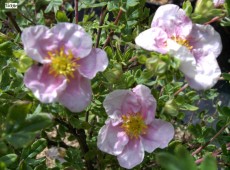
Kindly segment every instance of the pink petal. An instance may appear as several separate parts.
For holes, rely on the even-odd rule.
[[[27,88],[28,88],[32,91],[36,98],[38,98],[41,102],[46,103],[56,102],[58,96],[64,91],[67,85],[67,80],[63,77],[54,77],[53,75],[49,74],[48,75],[49,69],[47,66],[40,66],[34,65],[26,72],[24,78],[24,82]]]
[[[100,71],[104,71],[108,65],[108,61],[107,54],[102,50],[98,48],[93,48],[95,49],[92,49],[89,55],[82,59],[78,61],[79,65],[80,65],[79,69],[78,69],[81,75],[89,79],[91,79],[96,76],[96,73]]]
[[[37,25],[39,26],[32,26],[24,29],[21,36],[22,42],[24,46],[24,49],[27,55],[33,59],[41,63],[43,63],[43,60],[48,56],[47,53],[48,51],[52,51],[57,48],[57,43],[55,40],[54,34],[46,27],[41,25]]]
[[[115,90],[107,95],[103,103],[104,109],[105,107],[106,112],[109,116],[109,117],[114,119],[118,119],[123,115],[121,114],[132,113],[136,113],[140,111],[140,105],[135,95],[132,91],[128,90]]]
[[[106,125],[104,125],[100,130],[97,139],[97,144],[98,148],[104,152],[106,152],[113,155],[117,155],[121,154],[124,148],[128,142],[129,141],[128,137],[124,131],[118,126],[113,126],[111,122],[109,121],[107,121]]]
[[[217,33],[211,25],[206,25],[194,24],[193,27],[192,31],[188,39],[190,44],[193,46],[193,49],[201,49],[210,53],[213,53],[215,57],[218,57],[222,50],[222,45],[221,38],[218,32]],[[196,56],[195,56],[196,58],[198,57]]]
[[[166,48],[167,35],[165,31],[164,31],[160,28],[155,27],[146,30],[140,33],[135,39],[135,43],[139,46],[145,49],[146,50],[152,51],[156,51],[163,54],[167,52]]]
[[[180,61],[180,65],[179,69],[188,77],[193,77],[197,74],[196,67],[196,60],[194,56],[190,51],[190,50],[186,48],[187,47],[181,45],[170,39],[168,39],[167,43],[167,47],[171,56],[176,58]]]
[[[122,153],[119,155],[117,157],[118,160],[120,165],[121,166],[125,168],[130,169],[134,167],[142,162],[144,158],[144,147],[140,141],[139,139],[135,140],[130,140],[126,146],[125,147]]]
[[[217,7],[224,4],[225,2],[225,0],[213,0],[214,6]]]
[[[176,5],[172,4],[168,4],[166,5],[160,6],[157,10],[152,21],[151,27],[159,27],[165,31],[168,35],[169,38],[173,36],[179,36],[184,38],[188,36],[192,29],[192,21],[186,15],[185,11],[181,9]]]
[[[217,82],[221,74],[221,71],[218,65],[216,58],[213,54],[208,54],[208,52],[204,52],[201,50],[196,51],[196,53],[200,53],[195,55],[199,56],[199,59],[197,60],[197,64],[196,68],[197,72],[195,76],[193,77],[186,77],[186,79],[188,82],[190,87],[197,90],[205,90],[210,88],[214,86]]]
[[[174,129],[171,123],[167,122],[164,121],[159,119],[155,119],[152,123],[152,124],[148,126],[147,134],[141,136],[141,141],[143,145],[145,151],[149,152],[149,153],[153,152],[156,148],[164,148],[168,146],[169,142],[173,139],[174,135]]]
[[[145,123],[148,124],[152,122],[154,120],[156,108],[156,101],[152,94],[151,95],[151,90],[147,87],[143,85],[137,85],[133,90],[133,91],[136,95],[139,100],[139,101],[141,105],[141,112],[145,120]]]
[[[74,77],[75,78],[70,79],[65,90],[66,91],[63,91],[62,95],[59,96],[58,101],[70,110],[70,111],[75,112],[80,112],[84,110],[89,104],[91,101],[92,90],[91,89],[90,80],[81,76],[78,72],[75,72]]]
[[[68,23],[58,23],[58,24],[54,26],[51,30],[51,31],[56,37],[56,38],[59,42],[59,47],[65,47],[65,49],[70,49],[76,58],[78,57],[82,58],[87,56],[90,52],[92,48],[92,40],[90,36],[86,33],[82,27],[76,24]]]

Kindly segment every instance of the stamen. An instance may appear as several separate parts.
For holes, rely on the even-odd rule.
[[[67,54],[64,52],[64,48],[62,47],[59,52],[57,49],[55,52],[56,53],[48,52],[49,57],[51,60],[49,74],[51,74],[55,76],[55,77],[61,75],[65,76],[68,80],[71,76],[71,78],[74,78],[74,73],[79,66],[79,64],[77,64],[77,60],[79,60],[79,58],[74,58],[73,54],[72,53],[70,49]]]
[[[145,134],[147,129],[147,125],[145,123],[141,114],[139,113],[135,113],[137,114],[132,114],[124,115],[122,116],[123,122],[122,126],[121,126],[127,134],[131,139],[133,138],[138,139],[140,135]]]
[[[193,46],[190,45],[188,40],[182,38],[177,36],[172,36],[171,39],[175,41],[179,44],[183,46],[184,46],[190,50],[192,50]]]

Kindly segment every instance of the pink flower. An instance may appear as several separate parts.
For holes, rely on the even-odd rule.
[[[104,71],[108,64],[107,54],[102,50],[97,48],[92,48],[92,42],[91,38],[84,30],[81,26],[69,23],[60,23],[50,29],[44,26],[35,26],[24,29],[21,37],[25,52],[29,56],[41,65],[34,65],[25,73],[24,82],[25,84],[42,103],[49,103],[58,101],[73,112],[79,112],[85,109],[90,102],[92,93],[91,89],[90,80],[95,76],[98,71]]]
[[[168,146],[168,144],[174,135],[174,130],[173,126],[169,123],[159,119],[155,119],[156,101],[154,97],[153,97],[149,88],[143,85],[137,85],[134,89],[130,90],[117,90],[107,95],[103,105],[109,117],[106,122],[104,126],[100,129],[99,134],[97,140],[97,145],[99,149],[110,154],[117,156],[120,166],[130,169],[139,164],[143,161],[144,157],[144,151],[151,153],[157,148],[164,148]]]
[[[214,6],[217,7],[223,5],[225,2],[225,0],[213,0]]]
[[[145,49],[151,51],[156,51],[163,54],[167,53],[176,58],[180,60],[181,64],[179,69],[184,73],[187,80],[190,86],[191,87],[197,90],[201,90],[210,88],[216,84],[221,73],[220,69],[216,60],[222,49],[222,45],[220,35],[214,30],[212,26],[208,25],[193,24],[191,20],[187,17],[185,12],[177,6],[172,4],[168,4],[162,6],[158,8],[153,19],[150,29],[146,30],[138,35],[135,40],[136,44]]]

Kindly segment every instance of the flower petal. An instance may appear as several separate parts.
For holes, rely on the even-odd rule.
[[[152,51],[156,51],[160,53],[166,53],[167,51],[165,47],[166,47],[167,35],[161,28],[154,27],[146,30],[140,33],[135,39],[135,43],[139,46],[145,49],[146,50]]]
[[[132,113],[137,113],[140,109],[140,105],[135,95],[132,91],[128,90],[115,90],[107,95],[103,103],[103,105],[106,111],[110,118],[117,119],[118,119],[123,115],[121,114]]]
[[[24,78],[24,82],[27,88],[28,88],[32,91],[36,98],[38,98],[41,102],[46,103],[56,102],[58,96],[64,91],[67,85],[67,80],[63,77],[54,77],[53,75],[49,74],[48,75],[49,69],[47,66],[41,66],[33,65],[25,74]]]
[[[56,37],[59,42],[59,47],[65,47],[65,49],[70,49],[76,58],[78,57],[82,58],[87,56],[90,52],[92,48],[92,40],[90,36],[86,33],[82,27],[76,24],[68,23],[58,23],[58,24],[54,26],[51,30],[51,31]]]
[[[225,0],[213,0],[214,6],[217,7],[224,4],[225,2]]]
[[[184,10],[179,8],[177,5],[172,4],[168,4],[166,5],[160,6],[157,10],[152,21],[151,27],[159,27],[165,31],[167,33],[169,38],[170,38],[173,36],[180,36],[181,38],[185,38],[188,36],[192,29],[192,21],[187,17],[185,12]]]
[[[70,79],[66,88],[65,91],[63,91],[62,95],[59,96],[58,101],[70,110],[70,111],[75,112],[80,112],[84,110],[88,105],[91,101],[92,90],[91,89],[90,80],[83,77],[77,72],[75,72],[74,77],[75,78]]]
[[[151,95],[151,90],[147,87],[143,85],[137,85],[133,90],[137,97],[140,101],[139,101],[141,105],[141,111],[142,115],[144,118],[146,124],[148,124],[152,122],[154,120],[156,108],[156,101],[152,94]]]
[[[221,71],[218,65],[216,58],[213,54],[208,54],[207,52],[203,52],[200,50],[195,53],[199,53],[200,56],[198,60],[197,61],[197,72],[195,76],[193,77],[186,77],[186,79],[188,82],[190,87],[197,90],[205,90],[210,88],[214,86],[217,82],[221,74]],[[197,56],[199,55],[197,54],[196,54]],[[206,55],[208,56],[205,56]]]
[[[196,68],[196,62],[195,58],[191,52],[184,46],[181,45],[170,39],[168,39],[167,43],[167,47],[169,51],[169,54],[174,57],[180,60],[180,65],[179,69],[188,77],[194,77],[196,74],[197,73]]]
[[[210,53],[212,53],[216,56],[214,57],[218,57],[222,50],[222,45],[221,38],[218,32],[216,32],[214,28],[210,25],[206,25],[194,24],[193,27],[192,31],[188,39],[189,43],[193,46],[193,49],[201,49]],[[195,57],[197,58],[196,54]]]
[[[37,25],[39,26],[32,26],[24,29],[21,36],[22,42],[24,46],[24,49],[27,55],[33,59],[41,63],[45,63],[42,61],[48,56],[47,52],[50,51],[52,51],[57,48],[57,44],[55,40],[54,34],[46,27],[41,25]]]
[[[169,142],[173,139],[174,133],[174,129],[171,123],[159,119],[155,119],[152,123],[152,124],[148,126],[147,134],[141,136],[141,141],[145,150],[146,151],[150,153],[154,151],[157,148],[163,148],[167,147]]]
[[[125,168],[130,169],[139,164],[143,161],[144,157],[144,147],[140,141],[139,139],[135,140],[129,140],[128,144],[125,147],[122,153],[119,155],[117,157],[118,160],[120,165],[121,166]]]
[[[91,50],[90,54],[82,59],[81,58],[78,62],[80,66],[78,70],[81,75],[89,79],[91,79],[96,76],[96,73],[100,71],[104,71],[108,65],[108,61],[107,54],[102,50],[98,48],[95,48]]]
[[[113,126],[111,122],[107,120],[106,125],[104,125],[100,130],[97,139],[97,145],[99,149],[103,151],[113,155],[117,155],[121,154],[124,148],[128,142],[129,141],[128,137],[124,131],[118,126]]]

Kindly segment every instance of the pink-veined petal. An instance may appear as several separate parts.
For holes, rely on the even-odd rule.
[[[100,130],[97,139],[97,145],[99,149],[103,151],[113,155],[117,155],[121,154],[124,148],[128,142],[129,141],[128,137],[124,131],[118,126],[113,126],[111,122],[107,120],[106,125],[104,125]]]
[[[197,50],[196,52],[196,56],[199,56],[197,62],[197,64],[196,68],[197,72],[195,76],[193,77],[186,77],[186,79],[188,82],[190,87],[197,90],[205,90],[210,88],[214,86],[217,82],[221,74],[221,71],[217,62],[216,58],[213,54],[213,53],[210,54],[201,50]]]
[[[160,28],[155,27],[146,30],[140,33],[135,39],[135,43],[139,46],[146,50],[152,51],[156,51],[163,54],[167,52],[166,45],[167,38],[168,38],[166,33]]]
[[[78,68],[80,74],[85,77],[89,79],[91,79],[96,76],[96,73],[100,71],[104,71],[107,67],[108,65],[108,61],[107,54],[102,50],[98,48],[93,48],[95,49],[92,49],[89,55],[79,60],[78,63],[80,65],[79,70]]]
[[[48,57],[48,51],[52,51],[56,49],[57,47],[57,43],[54,36],[56,36],[45,26],[40,25],[36,26],[32,26],[24,29],[21,36],[22,41],[26,54],[33,59],[41,63],[45,63],[43,62],[46,57]]]
[[[141,136],[141,141],[145,150],[146,151],[150,153],[154,151],[157,148],[164,148],[168,146],[169,142],[173,139],[174,135],[174,129],[171,123],[159,119],[155,119],[148,127],[147,134]]]
[[[104,109],[105,107],[106,112],[109,116],[109,117],[114,119],[118,119],[123,115],[121,114],[136,113],[139,111],[140,111],[140,104],[137,99],[133,92],[130,90],[115,90],[107,95],[103,103]]]
[[[65,90],[66,91],[63,91],[62,95],[59,96],[58,101],[71,111],[74,112],[80,112],[84,110],[89,104],[91,102],[91,98],[92,92],[91,87],[90,80],[81,76],[78,72],[75,72],[74,76],[75,77],[70,79]]]
[[[58,40],[59,44],[58,46],[61,48],[61,47],[65,47],[65,50],[71,50],[71,51],[74,55],[74,57],[79,58],[83,58],[85,57],[91,52],[92,48],[92,40],[90,36],[86,33],[82,27],[76,24],[68,23],[59,23],[52,28],[51,27],[51,32],[55,35],[57,40]]]
[[[206,25],[194,24],[193,27],[192,31],[188,39],[189,42],[193,49],[201,49],[204,51],[211,53],[213,53],[215,57],[218,57],[222,50],[222,45],[221,38],[218,32],[210,25]],[[197,58],[196,54],[195,57]]]
[[[186,15],[185,11],[178,6],[173,4],[169,4],[161,6],[157,9],[157,10],[152,21],[151,27],[159,27],[164,30],[167,34],[170,39],[173,36],[179,36],[184,38],[188,36],[190,33],[192,29],[192,21]]]
[[[32,67],[28,69],[28,70],[25,74],[24,78],[24,82],[27,88],[28,88],[32,91],[36,98],[37,98],[43,103],[49,103],[57,101],[57,97],[64,91],[67,85],[67,80],[63,77],[60,76],[56,77],[50,74],[48,74],[49,70],[50,69],[46,66],[41,66],[33,65]]]
[[[122,153],[119,155],[117,157],[118,160],[120,165],[121,166],[125,168],[130,169],[134,167],[142,162],[144,158],[144,147],[140,141],[140,139],[132,139],[134,140],[129,140],[128,144],[125,147]]]
[[[151,95],[151,90],[147,87],[143,85],[137,85],[133,90],[137,97],[140,101],[141,107],[141,111],[140,111],[144,119],[146,124],[148,124],[152,122],[154,120],[156,108],[156,101],[152,94]]]

